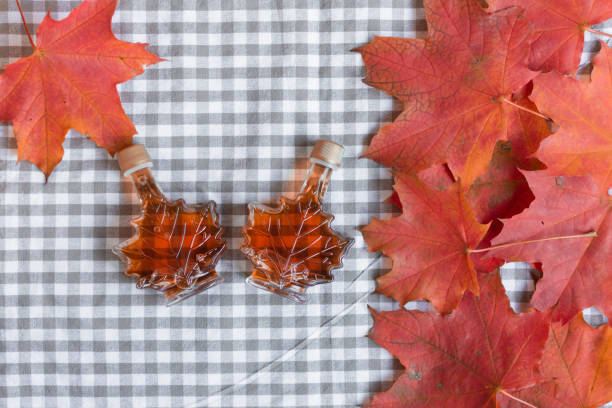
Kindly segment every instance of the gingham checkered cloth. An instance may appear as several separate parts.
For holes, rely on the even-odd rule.
[[[123,275],[123,267],[110,249],[133,233],[128,221],[139,209],[129,183],[121,178],[115,160],[82,136],[70,131],[64,145],[65,157],[45,185],[43,174],[26,162],[16,165],[16,144],[9,124],[0,125],[0,407],[336,407],[360,405],[377,392],[386,390],[402,370],[401,364],[365,336],[372,322],[365,304],[388,311],[399,305],[373,292],[375,277],[389,269],[390,260],[368,252],[356,227],[368,223],[371,217],[391,217],[395,210],[383,201],[391,192],[390,172],[371,161],[358,159],[371,135],[402,107],[390,97],[361,83],[365,71],[359,55],[349,51],[371,40],[374,34],[405,37],[425,36],[426,25],[420,0],[120,0],[112,29],[121,40],[152,43],[150,49],[169,60],[147,69],[145,74],[119,87],[124,107],[139,131],[134,141],[145,144],[155,162],[155,177],[170,199],[182,197],[189,202],[216,200],[230,246],[217,268],[225,283],[168,309],[160,293],[136,289],[134,280]],[[296,191],[304,174],[308,154],[317,138],[329,138],[346,146],[344,166],[333,174],[326,208],[336,215],[335,227],[356,240],[334,282],[309,289],[310,304],[297,305],[244,284],[251,266],[238,250],[249,201],[268,201],[282,193]],[[0,65],[5,65],[31,53],[14,1],[0,2]],[[526,266],[516,265],[503,268],[504,282],[515,307],[524,308],[534,287]],[[63,18],[80,0],[22,0],[25,16],[33,29],[50,9],[54,18]],[[587,50],[596,49],[595,38],[587,32]],[[601,323],[603,316],[591,310],[590,322]],[[427,308],[424,302],[413,302],[410,307]]]

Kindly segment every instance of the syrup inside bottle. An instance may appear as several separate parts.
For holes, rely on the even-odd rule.
[[[214,201],[201,205],[187,206],[183,200],[168,201],[152,176],[149,163],[144,167],[126,171],[134,185],[141,204],[141,214],[131,222],[137,232],[133,237],[115,247],[113,251],[127,264],[125,273],[138,279],[137,287],[142,288],[148,287],[163,292],[168,301],[168,305],[178,302],[220,283],[222,279],[214,269],[221,255],[226,250],[226,243],[221,236],[223,230],[219,224]]]
[[[249,222],[243,229],[244,240],[241,250],[250,259],[254,266],[251,276],[247,278],[247,282],[256,287],[269,291],[303,304],[307,300],[306,289],[311,286],[329,282],[333,280],[332,270],[342,266],[342,259],[353,241],[334,231],[330,226],[333,216],[324,212],[321,206],[334,165],[312,156],[310,166],[301,190],[295,199],[280,197],[278,207],[271,207],[257,203],[249,203]]]

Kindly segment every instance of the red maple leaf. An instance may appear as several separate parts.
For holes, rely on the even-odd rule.
[[[451,187],[456,182],[447,165],[435,165],[430,168],[422,171],[418,173],[418,178],[430,188],[434,190],[443,191]],[[503,265],[504,261],[502,259],[490,257],[483,253],[474,253],[470,257],[476,271],[482,273],[488,273]],[[492,221],[491,219],[485,222],[491,224],[486,234],[475,249],[490,247],[492,239],[500,233],[503,224],[497,220]],[[401,208],[401,204],[398,193],[394,192],[392,199],[396,199],[399,207]],[[486,224],[478,219],[478,214],[474,214],[479,223]],[[517,187],[515,194],[520,191]],[[465,197],[469,202],[469,197]]]
[[[163,61],[155,55],[145,50],[146,44],[135,44],[117,40],[111,30],[111,21],[118,0],[85,0],[66,18],[57,22],[47,15],[38,28],[33,54],[7,66],[0,76],[0,121],[12,121],[18,148],[18,159],[32,162],[48,177],[63,155],[62,143],[68,130],[74,129],[83,134],[87,134],[97,145],[106,149],[111,155],[132,143],[132,135],[136,133],[136,129],[122,108],[116,85],[142,73],[144,66]]]
[[[478,294],[477,271],[472,256],[469,252],[469,248],[476,248],[487,232],[489,226],[479,224],[475,219],[472,211],[464,196],[459,183],[455,183],[443,191],[436,191],[429,188],[414,175],[395,174],[395,187],[401,201],[403,212],[401,216],[384,221],[375,219],[361,230],[370,251],[381,251],[393,259],[393,269],[389,273],[378,278],[377,292],[393,298],[402,303],[418,299],[428,299],[440,313],[448,313],[455,308],[466,290]]]
[[[545,175],[540,172],[524,172],[535,198],[528,210],[504,222],[504,229],[491,243],[506,246],[489,251],[490,255],[512,261],[523,261],[542,264],[543,278],[538,281],[531,303],[539,310],[544,310],[556,305],[552,320],[566,322],[587,307],[596,306],[612,321],[612,276],[609,271],[612,260],[612,197],[601,195],[589,176],[555,177]],[[597,236],[581,236],[590,233]]]
[[[371,309],[374,319],[374,326],[369,336],[401,361],[406,371],[398,378],[390,390],[375,396],[370,406],[390,408],[418,408],[497,407],[497,396],[504,394],[516,394],[519,390],[533,385],[539,380],[538,365],[548,333],[549,325],[549,314],[532,311],[516,315],[511,309],[498,273],[480,276],[480,297],[468,292],[463,298],[457,310],[448,316],[440,316],[431,312],[401,310],[389,312],[377,312]]]
[[[453,185],[456,181],[454,176],[446,164],[440,165],[435,165],[429,168],[418,173],[418,178],[430,188],[435,190],[442,191],[446,190]]]
[[[517,158],[513,154],[513,149],[510,142],[498,142],[491,161],[485,173],[474,181],[466,194],[467,198],[474,210],[476,218],[480,223],[487,223],[495,219],[508,218],[521,212],[527,207],[534,198],[525,178],[519,170],[520,165]]]
[[[456,181],[452,173],[446,164],[442,164],[438,165],[434,165],[429,168],[418,173],[418,178],[431,189],[441,191],[445,190],[452,186]],[[393,193],[388,197],[386,201],[400,208],[403,208],[397,191],[393,191]]]
[[[612,400],[612,328],[605,326],[594,329],[584,322],[582,316],[578,315],[567,325],[556,323],[551,325],[549,336],[543,352],[540,369],[542,380],[537,385],[517,392],[515,397],[541,408],[556,408],[561,407],[574,408],[597,408]],[[503,408],[526,408],[527,405],[502,395],[500,399]]]
[[[608,0],[488,0],[491,10],[499,10],[511,6],[517,6],[522,7],[527,18],[533,26],[537,36],[532,44],[529,65],[531,69],[538,71],[542,70],[547,71],[555,70],[562,73],[575,73],[578,69],[584,45],[584,31],[599,33],[589,27],[612,18],[612,3]]]
[[[600,53],[594,58],[591,82],[580,82],[572,78],[553,72],[541,75],[534,80],[534,90],[531,97],[536,103],[542,112],[550,117],[560,126],[560,130],[543,142],[537,155],[548,167],[549,175],[591,175],[603,195],[612,187],[612,117],[609,113],[612,109],[612,50],[602,42]]]
[[[525,178],[519,170],[540,170],[545,167],[536,159],[528,158],[537,151],[541,141],[551,134],[546,120],[539,116],[538,108],[526,97],[533,91],[531,81],[520,93],[513,95],[513,102],[529,111],[518,109],[508,114],[508,142],[498,142],[492,158],[485,172],[476,179],[465,195],[474,209],[477,220],[482,223],[487,223],[496,218],[508,218],[523,211],[534,198]]]
[[[493,14],[487,14],[476,0],[426,0],[424,4],[429,30],[426,40],[376,37],[373,42],[359,49],[367,69],[365,82],[398,98],[404,103],[404,110],[393,123],[382,128],[372,141],[365,156],[402,171],[419,171],[438,163],[447,163],[455,176],[467,187],[485,170],[491,158],[496,142],[507,138],[509,116],[517,107],[510,105],[512,93],[519,90],[537,74],[527,68],[531,32],[528,23],[518,8],[507,9]]]
[[[531,81],[521,92],[513,95],[513,102],[529,110],[529,111],[518,109],[508,114],[508,142],[498,142],[492,158],[485,172],[475,180],[473,184],[467,188],[466,197],[475,212],[476,219],[481,223],[485,224],[497,218],[508,218],[523,211],[534,198],[519,168],[526,170],[540,170],[546,167],[535,158],[528,158],[537,151],[541,141],[551,134],[546,120],[538,116],[537,107],[527,97],[532,91]],[[446,164],[433,166],[418,173],[419,178],[431,188],[438,190],[444,190],[454,182],[455,178]],[[401,207],[396,191],[389,198],[390,202]]]

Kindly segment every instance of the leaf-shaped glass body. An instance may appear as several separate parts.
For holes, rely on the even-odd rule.
[[[302,189],[295,199],[280,197],[278,207],[271,207],[258,203],[249,203],[249,221],[242,231],[244,238],[241,250],[250,260],[255,267],[247,282],[254,286],[288,298],[298,303],[306,303],[306,289],[310,286],[329,282],[333,280],[331,270],[342,267],[342,258],[354,241],[332,230],[330,225],[334,217],[322,210],[321,203],[332,169],[311,158],[311,165]]]
[[[201,205],[187,206],[183,200],[171,202],[167,200],[156,183],[149,169],[145,168],[133,172],[130,176],[138,194],[142,208],[141,215],[133,219],[131,223],[136,230],[135,235],[112,250],[127,265],[125,274],[138,278],[137,287],[142,288],[148,287],[163,292],[168,301],[168,305],[178,302],[220,283],[223,279],[213,269],[226,248],[226,242],[222,237],[223,228],[219,224],[214,201]]]

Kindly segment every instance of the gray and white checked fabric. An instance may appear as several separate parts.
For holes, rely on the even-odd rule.
[[[120,0],[112,27],[121,40],[152,43],[150,49],[169,60],[147,69],[145,74],[119,87],[124,108],[139,129],[134,141],[146,144],[154,160],[156,178],[168,196],[194,202],[216,200],[230,245],[218,268],[226,283],[168,309],[158,292],[138,290],[109,249],[132,234],[129,220],[137,211],[136,197],[120,175],[115,161],[80,135],[70,132],[64,145],[65,157],[45,185],[43,175],[29,163],[16,164],[16,144],[9,124],[0,125],[0,407],[353,407],[389,387],[403,367],[365,336],[372,323],[365,304],[389,311],[398,305],[372,292],[375,277],[389,268],[389,260],[367,252],[356,227],[367,223],[371,216],[390,217],[394,210],[382,201],[391,193],[391,174],[371,161],[357,159],[367,142],[383,122],[391,120],[401,107],[389,97],[361,83],[364,71],[359,55],[349,51],[371,40],[374,35],[425,36],[426,26],[420,0]],[[305,171],[305,159],[316,138],[330,138],[347,146],[344,168],[334,173],[327,199],[328,209],[337,215],[335,226],[356,241],[334,283],[310,289],[311,303],[302,307],[245,285],[250,266],[238,250],[249,201],[267,201],[284,192],[295,191]],[[0,65],[5,65],[31,53],[14,0],[0,2]],[[22,0],[25,16],[33,29],[50,9],[54,18],[64,18],[79,0]],[[525,305],[534,286],[524,265],[504,267],[504,282],[516,307]],[[591,322],[603,322],[602,316],[591,310]],[[594,37],[587,33],[589,51],[596,48]],[[422,301],[409,306],[426,308]]]

